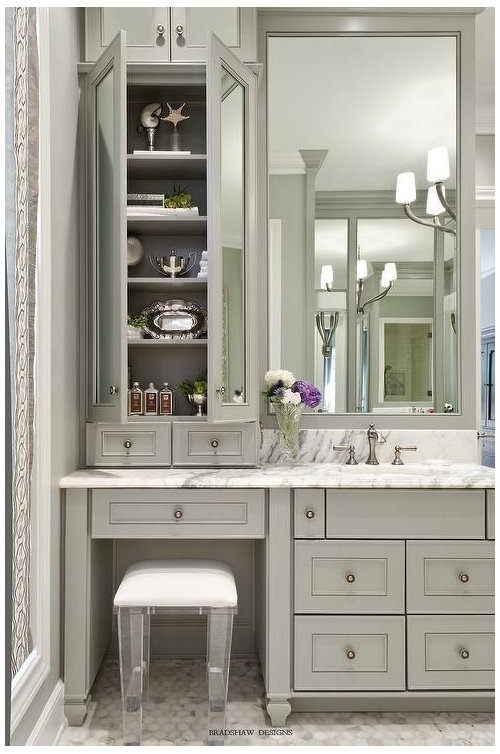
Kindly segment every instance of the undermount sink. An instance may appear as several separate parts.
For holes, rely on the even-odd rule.
[[[428,476],[445,471],[447,467],[439,467],[439,468],[417,464],[393,465],[389,463],[382,463],[378,465],[369,465],[361,463],[357,465],[343,465],[338,469],[343,473],[374,475],[403,475]]]

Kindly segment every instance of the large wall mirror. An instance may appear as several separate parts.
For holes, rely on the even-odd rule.
[[[409,35],[269,35],[267,39],[267,77],[269,224],[268,365],[270,369],[285,368],[316,384],[324,396],[319,413],[459,414],[459,347],[458,254],[456,229],[457,53],[455,36]],[[429,167],[436,175],[428,175],[428,152],[440,147]],[[396,197],[397,177],[402,173],[414,173],[401,179]]]

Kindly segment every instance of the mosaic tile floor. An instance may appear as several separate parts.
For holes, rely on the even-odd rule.
[[[297,713],[289,716],[286,729],[272,729],[265,713],[263,685],[258,661],[234,659],[231,664],[226,727],[237,732],[227,738],[226,745],[247,746],[253,745],[368,746],[430,746],[494,746],[494,716],[488,713]],[[203,745],[206,728],[205,663],[201,660],[174,660],[151,663],[149,702],[143,713],[143,746]],[[121,730],[121,707],[118,663],[108,659],[102,666],[93,688],[89,714],[83,727],[67,727],[58,745],[64,746],[107,746],[122,745]]]

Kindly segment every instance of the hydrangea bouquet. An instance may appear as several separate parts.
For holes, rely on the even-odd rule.
[[[304,407],[315,408],[320,404],[322,397],[321,393],[313,384],[306,381],[297,380],[292,372],[285,370],[270,370],[264,376],[265,389],[262,394],[269,399],[273,406],[277,419],[280,432],[279,440],[281,453],[286,461],[292,461],[297,457],[299,449],[299,423]]]

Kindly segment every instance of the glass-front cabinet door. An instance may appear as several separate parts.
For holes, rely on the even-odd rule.
[[[207,73],[208,150],[208,230],[209,258],[212,262],[212,275],[209,293],[209,418],[214,421],[237,421],[258,419],[257,338],[255,324],[256,275],[255,260],[255,77],[214,35],[209,36],[209,53]]]
[[[120,32],[95,64],[87,78],[87,85],[88,191],[88,353],[88,419],[92,421],[120,421],[121,378],[122,328],[121,275],[122,251],[126,243],[123,203],[125,191],[125,98],[126,94],[125,71],[125,34]]]

